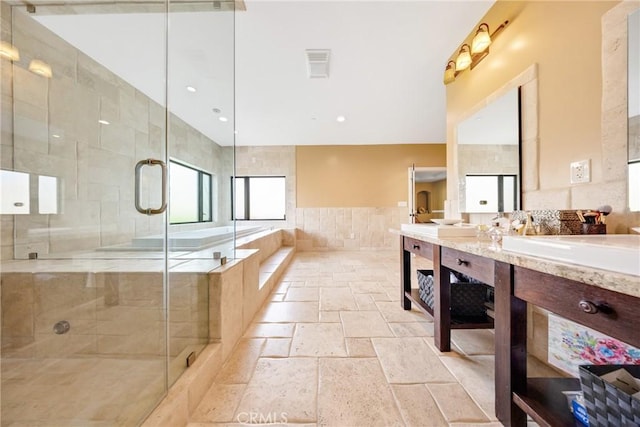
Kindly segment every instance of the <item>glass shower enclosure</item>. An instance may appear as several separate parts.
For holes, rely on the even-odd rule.
[[[219,266],[221,257],[234,258],[234,238],[229,185],[234,168],[233,91],[234,2],[174,1],[0,1],[1,138],[0,143],[0,258],[1,370],[0,383],[1,425],[138,425],[144,420],[209,340],[209,272]],[[230,232],[218,244],[209,239],[221,229]]]

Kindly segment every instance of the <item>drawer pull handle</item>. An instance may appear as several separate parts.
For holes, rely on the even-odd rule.
[[[469,262],[465,260],[458,258],[456,259],[457,265],[465,265],[465,266],[469,264]]]
[[[418,250],[420,249],[420,245],[416,244],[413,244],[413,249],[417,249]]]
[[[581,300],[578,305],[584,312],[589,314],[593,314],[597,313],[599,310],[599,306],[590,301],[585,300]]]

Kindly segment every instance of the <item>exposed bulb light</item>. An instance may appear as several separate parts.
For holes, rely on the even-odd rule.
[[[20,56],[19,51],[16,47],[9,43],[5,41],[0,41],[0,57],[5,58],[11,61],[20,61]]]
[[[98,120],[99,123],[105,125],[109,125],[110,123],[109,121],[102,119]]]
[[[195,87],[191,86],[186,86],[186,90],[189,92],[194,93],[198,90]]]
[[[449,62],[446,67],[443,80],[445,85],[446,85],[455,81],[455,73],[456,63],[453,61],[449,61]]]
[[[489,31],[489,27],[487,23],[482,23],[479,27],[477,32],[472,41],[471,48],[471,53],[475,54],[484,52],[489,46],[491,43],[491,37]]]
[[[45,62],[37,59],[33,59],[30,63],[28,69],[32,72],[41,76],[48,78],[52,78],[52,71],[50,65]]]
[[[456,66],[455,67],[455,71],[461,71],[467,69],[471,65],[471,61],[470,48],[468,44],[464,44],[461,48],[455,62]],[[466,46],[466,51],[465,49]]]
[[[346,118],[345,116],[339,115],[341,116],[337,116],[336,121],[341,123],[344,122],[345,122]]]
[[[228,122],[228,118],[223,116],[221,116],[217,119],[219,119],[219,121],[224,122]]]

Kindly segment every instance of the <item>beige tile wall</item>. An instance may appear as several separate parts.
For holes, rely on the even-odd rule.
[[[29,251],[44,254],[83,250],[129,242],[133,237],[161,233],[163,229],[163,216],[144,216],[134,209],[134,168],[137,161],[146,158],[165,158],[166,129],[164,109],[145,95],[22,13],[16,13],[12,34],[5,35],[5,22],[12,14],[3,12],[3,37],[10,37],[21,52],[21,61],[12,66],[3,59],[2,70],[2,168],[58,177],[61,181],[62,212],[55,215],[2,215],[2,259],[20,258],[26,258]],[[216,226],[229,223],[230,201],[228,182],[232,172],[233,152],[231,148],[222,148],[175,116],[170,115],[168,156],[215,174],[218,179]],[[142,206],[160,206],[159,171],[145,168],[142,188]],[[54,78],[47,79],[29,72],[25,66],[33,56],[52,64]],[[171,227],[177,230],[195,228],[191,225]],[[98,119],[109,120],[110,125],[99,125]]]

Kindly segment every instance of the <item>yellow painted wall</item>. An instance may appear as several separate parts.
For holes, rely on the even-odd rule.
[[[416,201],[417,199],[417,194],[421,191],[427,191],[431,193],[431,210],[444,210],[444,206],[446,198],[446,180],[441,180],[435,182],[431,182],[415,183]]]
[[[446,144],[406,144],[402,145],[296,146],[297,208],[316,207],[396,207],[399,201],[408,201],[408,169],[413,164],[422,167],[431,167],[444,166],[446,162]]]
[[[489,55],[473,70],[468,70],[459,75],[455,82],[447,86],[447,133],[449,142],[453,139],[453,129],[460,116],[536,62],[539,67],[539,165],[541,190],[569,187],[569,164],[575,160],[592,159],[592,182],[602,181],[601,114],[602,84],[601,79],[601,19],[604,13],[619,2],[608,1],[537,1],[531,2],[498,1],[489,11],[483,20],[493,29],[506,18],[512,21],[491,46]]]

